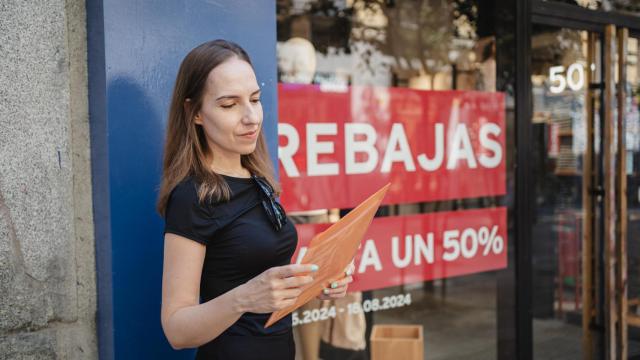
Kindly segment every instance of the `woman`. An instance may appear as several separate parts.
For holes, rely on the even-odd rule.
[[[275,179],[262,129],[263,114],[258,83],[247,53],[236,44],[221,39],[199,45],[185,57],[178,72],[169,114],[162,180],[157,210],[166,218],[161,319],[164,332],[171,345],[176,349],[198,347],[197,359],[293,359],[295,351],[289,315],[265,330],[264,325],[271,312],[282,309],[294,303],[305,285],[311,283],[315,265],[289,264],[297,243],[297,232],[275,199],[281,192]],[[330,299],[344,296],[348,283],[352,281],[350,268],[345,277],[332,283],[319,298]]]

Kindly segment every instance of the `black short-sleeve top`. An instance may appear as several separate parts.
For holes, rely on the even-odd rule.
[[[229,201],[208,202],[198,203],[198,184],[192,177],[188,177],[176,186],[170,194],[165,213],[165,233],[173,233],[206,245],[206,253],[201,278],[200,289],[201,301],[206,302],[248,281],[269,268],[289,264],[298,241],[296,229],[289,219],[283,228],[277,232],[261,204],[262,198],[259,187],[252,178],[222,176],[230,187],[232,195]],[[254,336],[284,333],[291,330],[291,316],[285,317],[265,330],[264,326],[270,314],[246,313],[224,333],[231,335],[249,335]]]

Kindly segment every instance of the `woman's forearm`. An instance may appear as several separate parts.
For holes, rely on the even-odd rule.
[[[163,299],[174,299],[163,304],[162,315],[162,325],[166,336],[173,348],[177,349],[195,347],[205,344],[218,336],[240,318],[244,312],[261,313],[269,313],[286,308],[294,304],[304,287],[312,283],[313,277],[308,274],[318,270],[317,266],[310,264],[292,264],[271,268],[241,285],[205,303],[193,305],[193,297],[183,297],[183,301],[191,301],[180,304],[176,298],[169,295],[176,293],[170,285],[165,286]]]
[[[214,339],[227,329],[241,317],[244,311],[240,304],[238,292],[242,290],[238,287],[213,299],[201,304],[183,307],[176,310],[166,316],[162,323],[165,334],[172,347],[176,349],[191,348],[200,346]]]

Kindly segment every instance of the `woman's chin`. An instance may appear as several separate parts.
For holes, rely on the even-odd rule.
[[[246,146],[241,149],[239,149],[239,153],[242,155],[248,155],[254,152],[255,151],[256,145],[254,144],[251,146]]]

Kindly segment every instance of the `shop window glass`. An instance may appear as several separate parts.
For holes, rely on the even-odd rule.
[[[533,143],[534,205],[532,254],[533,278],[532,300],[534,339],[534,358],[539,359],[555,358],[560,359],[582,358],[581,296],[582,274],[581,254],[583,211],[582,204],[583,162],[586,145],[586,89],[590,72],[597,70],[596,65],[587,64],[587,32],[575,30],[541,26],[534,26],[531,43],[532,57]]]
[[[591,354],[583,354],[583,287],[586,276],[583,270],[584,205],[583,187],[588,117],[593,115],[594,147],[594,166],[601,164],[603,128],[600,117],[602,105],[596,85],[602,82],[601,41],[594,36],[593,52],[596,56],[592,63],[588,61],[589,33],[585,31],[538,25],[534,25],[531,42],[531,78],[533,105],[533,149],[534,199],[532,257],[532,302],[534,359],[573,359],[598,353],[603,346],[596,339]],[[639,127],[638,39],[630,38],[628,42],[625,116],[626,138],[627,214],[628,293],[630,317],[640,319],[640,278],[637,235],[640,230],[638,179]],[[603,224],[601,214],[596,211],[593,236],[599,257],[594,262],[596,282],[600,282],[602,254],[600,228]],[[628,339],[630,359],[639,353],[640,342],[632,324]],[[591,115],[587,101],[587,87],[590,77],[594,80]],[[604,302],[603,297],[595,300],[598,307]],[[599,176],[617,176],[607,173]]]
[[[409,325],[423,329],[421,340],[410,330],[404,334],[419,342],[426,359],[497,359],[497,271],[507,268],[506,253],[510,243],[506,236],[506,158],[512,154],[505,141],[507,106],[514,106],[502,93],[496,91],[496,40],[493,2],[421,0],[370,1],[358,0],[281,0],[277,2],[280,151],[280,175],[292,197],[283,194],[283,204],[298,227],[335,222],[357,203],[355,195],[334,193],[335,189],[359,184],[366,189],[368,179],[384,176],[406,191],[396,191],[392,201],[381,207],[371,229],[398,236],[378,240],[376,232],[363,240],[363,253],[357,260],[355,279],[368,283],[341,300],[330,302],[313,301],[294,313],[297,350],[301,359],[327,359],[366,358],[380,344],[394,339],[380,340],[379,336],[395,334],[394,326]],[[430,266],[429,227],[441,229],[438,238],[448,229],[449,264],[470,260],[479,262],[460,273],[441,266]],[[300,177],[319,185],[319,178],[332,178],[319,191],[343,206],[332,206],[332,202],[309,198]],[[445,192],[437,178],[447,171],[455,171],[461,165],[478,176],[454,177]],[[421,233],[406,237],[401,226],[410,226],[406,221],[428,221]],[[394,143],[397,157],[385,169],[385,144]],[[366,145],[371,136],[384,139],[377,155]],[[291,113],[314,109],[298,124],[291,124]],[[437,165],[438,131],[442,131],[444,158]],[[347,146],[344,140],[350,125],[361,130]],[[429,118],[438,118],[427,134],[417,132]],[[349,146],[360,141],[359,153],[349,160]],[[421,161],[414,151],[424,145],[429,153]],[[388,272],[384,258],[394,258],[395,270]],[[323,144],[315,149],[316,160],[311,160],[307,146]],[[304,147],[307,152],[298,162],[292,153]],[[424,173],[432,165],[432,178],[410,178]],[[407,273],[422,260],[421,274]],[[351,124],[330,124],[339,118]],[[442,243],[434,256],[442,257]],[[450,155],[455,143],[459,154]],[[350,176],[361,176],[352,185]],[[325,207],[304,206],[315,202]],[[397,266],[408,268],[405,275]],[[447,159],[458,155],[458,162]]]

